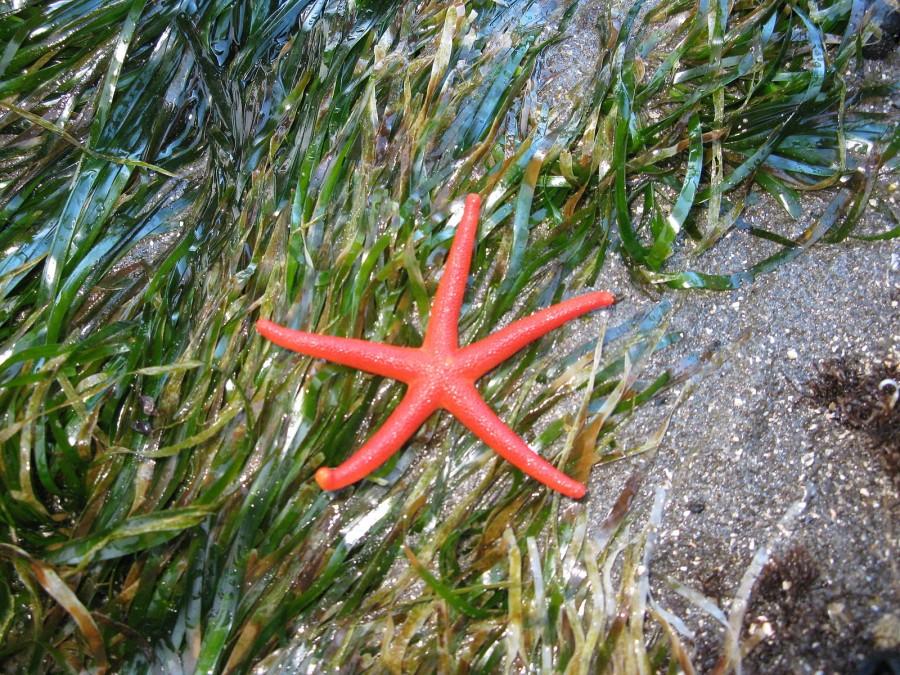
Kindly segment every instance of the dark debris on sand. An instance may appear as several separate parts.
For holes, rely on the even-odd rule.
[[[884,467],[896,487],[900,490],[900,406],[898,402],[900,375],[900,363],[889,359],[876,363],[863,363],[860,358],[849,357],[828,360],[820,364],[814,378],[807,383],[807,399],[813,404],[825,410],[830,417],[845,427],[863,432],[869,437],[873,450],[877,452]]]

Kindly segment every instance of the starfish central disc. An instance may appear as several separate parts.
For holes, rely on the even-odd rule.
[[[579,500],[586,492],[585,486],[559,470],[535,452],[491,410],[481,397],[475,385],[477,380],[530,343],[570,320],[591,311],[610,306],[614,301],[613,295],[604,291],[588,293],[547,308],[515,322],[480,341],[464,347],[459,347],[458,324],[477,232],[480,197],[475,194],[469,194],[433,303],[424,341],[420,348],[401,347],[355,339],[328,336],[289,329],[262,318],[255,324],[259,333],[278,345],[296,352],[404,382],[408,387],[403,399],[385,422],[358,451],[336,468],[320,468],[316,473],[316,481],[324,490],[336,490],[361,480],[379,467],[405,444],[424,422],[438,409],[448,411],[498,454],[531,477],[569,497]]]

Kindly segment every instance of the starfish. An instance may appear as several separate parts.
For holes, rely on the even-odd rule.
[[[480,341],[464,347],[459,347],[458,324],[478,226],[480,199],[477,194],[469,194],[432,306],[423,345],[417,349],[293,330],[261,318],[255,325],[259,333],[281,347],[306,355],[404,382],[408,386],[404,397],[385,422],[360,449],[336,468],[319,468],[314,477],[323,490],[337,490],[361,480],[379,467],[401,448],[432,414],[441,409],[448,411],[495,452],[532,478],[573,499],[581,499],[587,488],[552,465],[535,452],[491,410],[474,386],[477,380],[530,343],[570,320],[593,310],[610,306],[614,301],[613,295],[604,291],[587,293],[544,309],[511,324]]]

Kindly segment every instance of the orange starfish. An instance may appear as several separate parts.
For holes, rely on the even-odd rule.
[[[400,449],[426,420],[439,409],[447,410],[497,453],[529,476],[571,498],[578,499],[585,495],[586,487],[557,469],[535,452],[487,406],[474,384],[477,380],[531,342],[572,319],[593,310],[610,306],[615,300],[609,292],[593,292],[559,303],[513,323],[480,341],[462,348],[458,342],[458,323],[477,231],[480,197],[471,193],[466,200],[463,217],[458,227],[434,301],[423,345],[417,349],[291,330],[261,318],[256,325],[258,332],[276,344],[296,352],[405,382],[408,387],[405,396],[387,420],[358,451],[336,468],[319,468],[314,477],[323,490],[335,490],[359,481],[375,470]]]

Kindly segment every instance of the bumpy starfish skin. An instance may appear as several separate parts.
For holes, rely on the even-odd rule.
[[[289,329],[261,318],[256,325],[258,332],[276,344],[293,351],[404,382],[408,385],[405,396],[385,422],[358,451],[336,468],[320,468],[314,477],[324,490],[336,490],[361,480],[375,470],[403,446],[424,422],[438,409],[447,410],[497,453],[529,476],[571,498],[580,499],[586,492],[585,486],[560,471],[536,453],[486,405],[475,386],[477,380],[531,342],[570,320],[593,310],[610,306],[615,300],[609,292],[592,292],[552,306],[518,321],[472,345],[460,347],[458,343],[458,323],[477,231],[480,200],[479,195],[469,194],[432,307],[423,345],[419,348],[400,347],[354,339],[327,336]]]

